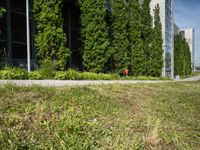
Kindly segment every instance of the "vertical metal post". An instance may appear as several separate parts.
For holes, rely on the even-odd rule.
[[[171,7],[171,26],[172,40],[171,56],[171,78],[174,79],[174,0],[171,0],[171,5],[170,3]]]
[[[31,67],[29,66],[31,66],[30,61],[30,32],[29,17],[29,0],[26,0],[26,21],[27,35],[27,69],[29,73],[31,71]]]

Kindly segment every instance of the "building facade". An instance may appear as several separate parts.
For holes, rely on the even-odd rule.
[[[186,29],[180,29],[179,32],[186,40],[186,41],[188,44],[190,48],[191,57],[192,69],[194,69],[195,63],[195,33],[194,29],[190,28]]]
[[[174,24],[174,33],[175,35],[179,34],[179,30],[180,30],[177,24]]]
[[[170,77],[174,78],[174,4],[173,0],[151,0],[150,6],[151,8],[151,13],[153,17],[154,15],[154,10],[156,5],[159,5],[160,9],[160,15],[162,27],[163,45],[163,58],[164,62],[163,66],[162,75],[164,77]]]
[[[6,14],[0,20],[0,58],[4,57],[3,54],[6,50],[7,55],[5,59],[7,59],[8,63],[13,66],[20,66],[26,68],[27,64],[27,51],[26,16],[26,0],[0,0],[0,6],[6,9]],[[80,50],[79,50],[82,45],[80,31],[80,9],[78,8],[73,0],[64,0],[63,8],[62,12],[64,21],[64,31],[68,39],[66,45],[70,48],[72,53],[70,59],[68,63],[70,67],[78,68],[82,68],[81,59],[82,59]],[[31,53],[30,51],[31,59],[31,65],[33,69],[36,67],[35,53],[34,38],[35,27],[30,14],[30,45]],[[1,58],[0,64],[3,62]]]
[[[2,18],[0,18],[0,31],[3,31],[0,35],[0,49],[1,51],[5,49],[8,55],[7,57],[10,64],[13,65],[25,67],[27,66],[27,43],[26,38],[27,40],[26,33],[26,0],[0,0],[0,6],[4,7],[7,11],[6,15]],[[173,0],[151,0],[151,12],[153,17],[155,5],[159,4],[160,8],[160,14],[162,26],[163,44],[163,58],[164,62],[162,72],[162,77],[174,77],[174,29],[173,4]],[[64,31],[68,39],[67,43],[67,47],[71,49],[72,53],[69,62],[69,66],[75,68],[79,68],[83,67],[81,58],[82,60],[80,49],[82,46],[80,31],[81,26],[80,23],[80,8],[78,8],[73,0],[64,0],[63,8],[62,12],[64,21]],[[33,67],[35,63],[35,58],[34,35],[35,31],[34,24],[30,16],[30,26],[31,60],[31,66]],[[106,6],[108,11],[111,11],[109,4],[109,0],[106,0]],[[0,53],[0,58],[2,54],[4,54]]]

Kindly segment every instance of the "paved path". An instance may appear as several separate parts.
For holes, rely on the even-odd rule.
[[[107,80],[93,80],[95,81],[89,80],[0,80],[0,85],[7,84],[9,83],[14,84],[18,86],[29,86],[33,85],[46,86],[54,86],[58,87],[69,86],[77,86],[90,85],[113,84],[130,84],[147,83],[161,83],[174,82],[191,81],[196,81],[200,80],[200,76],[195,76],[197,77],[193,77],[181,80],[176,81],[160,80]]]
[[[18,86],[29,86],[33,85],[46,86],[54,86],[58,87],[69,86],[75,86],[92,85],[110,84],[129,84],[146,83],[160,83],[169,82],[174,82],[172,81],[149,80],[147,81],[145,80],[113,80],[115,81],[111,80],[108,81],[104,80],[93,80],[95,81],[87,80],[0,80],[0,85],[7,84],[9,83],[14,84]]]
[[[199,81],[200,79],[200,75],[198,76],[197,76],[189,78],[184,79],[181,81]]]

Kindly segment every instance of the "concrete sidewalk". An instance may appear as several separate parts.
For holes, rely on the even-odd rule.
[[[130,84],[147,83],[162,83],[173,82],[194,81],[198,81],[200,80],[200,76],[196,76],[194,77],[193,77],[181,80],[0,80],[0,85],[7,84],[14,84],[18,86],[30,86],[34,85],[45,86],[59,87],[68,86],[76,86],[93,85],[100,85],[105,84],[103,85],[110,84]]]
[[[110,84],[130,84],[147,83],[161,83],[172,82],[174,81],[158,80],[92,80],[94,81],[90,80],[0,80],[0,85],[7,84],[14,84],[18,86],[33,86],[31,85],[48,86],[58,87],[69,86],[76,86],[93,85],[100,85],[105,84],[103,85]]]
[[[197,76],[189,78],[184,79],[181,81],[199,81],[200,79],[200,75],[198,76]]]

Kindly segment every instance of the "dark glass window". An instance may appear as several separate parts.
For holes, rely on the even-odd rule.
[[[76,68],[82,69],[81,68],[82,60],[82,56],[79,50],[73,50],[71,55],[71,59],[72,63],[71,61],[71,67]]]
[[[72,49],[74,49],[78,50],[79,49],[81,44],[81,40],[80,35],[81,37],[80,32],[80,30],[75,28],[73,29],[72,27],[71,34],[71,45]]]
[[[25,12],[26,10],[26,0],[11,0],[11,9],[16,11]]]
[[[77,68],[81,69],[82,67],[82,56],[80,50],[80,49],[82,46],[80,31],[81,26],[80,19],[80,14],[81,14],[80,10],[73,1],[68,1],[68,0],[64,2],[63,12],[64,26],[64,31],[67,37],[67,44],[69,48],[70,48],[72,52],[70,62],[69,61],[70,67]]]
[[[6,18],[4,17],[2,18],[0,18],[0,40],[6,40]]]
[[[5,18],[6,13],[4,16],[0,18],[0,40],[6,40],[6,16]],[[0,0],[0,7],[6,8],[6,1],[4,0]]]
[[[12,36],[12,40],[15,41],[26,42],[26,19],[24,15],[15,13],[12,13],[11,16],[11,20]]]
[[[1,0],[0,2],[0,6],[5,8],[6,6],[6,0]]]
[[[13,58],[22,58],[26,59],[27,54],[26,49],[26,45],[24,44],[13,43],[12,46],[12,50]]]
[[[7,43],[5,42],[1,42],[0,40],[0,58],[3,56],[6,49]]]

